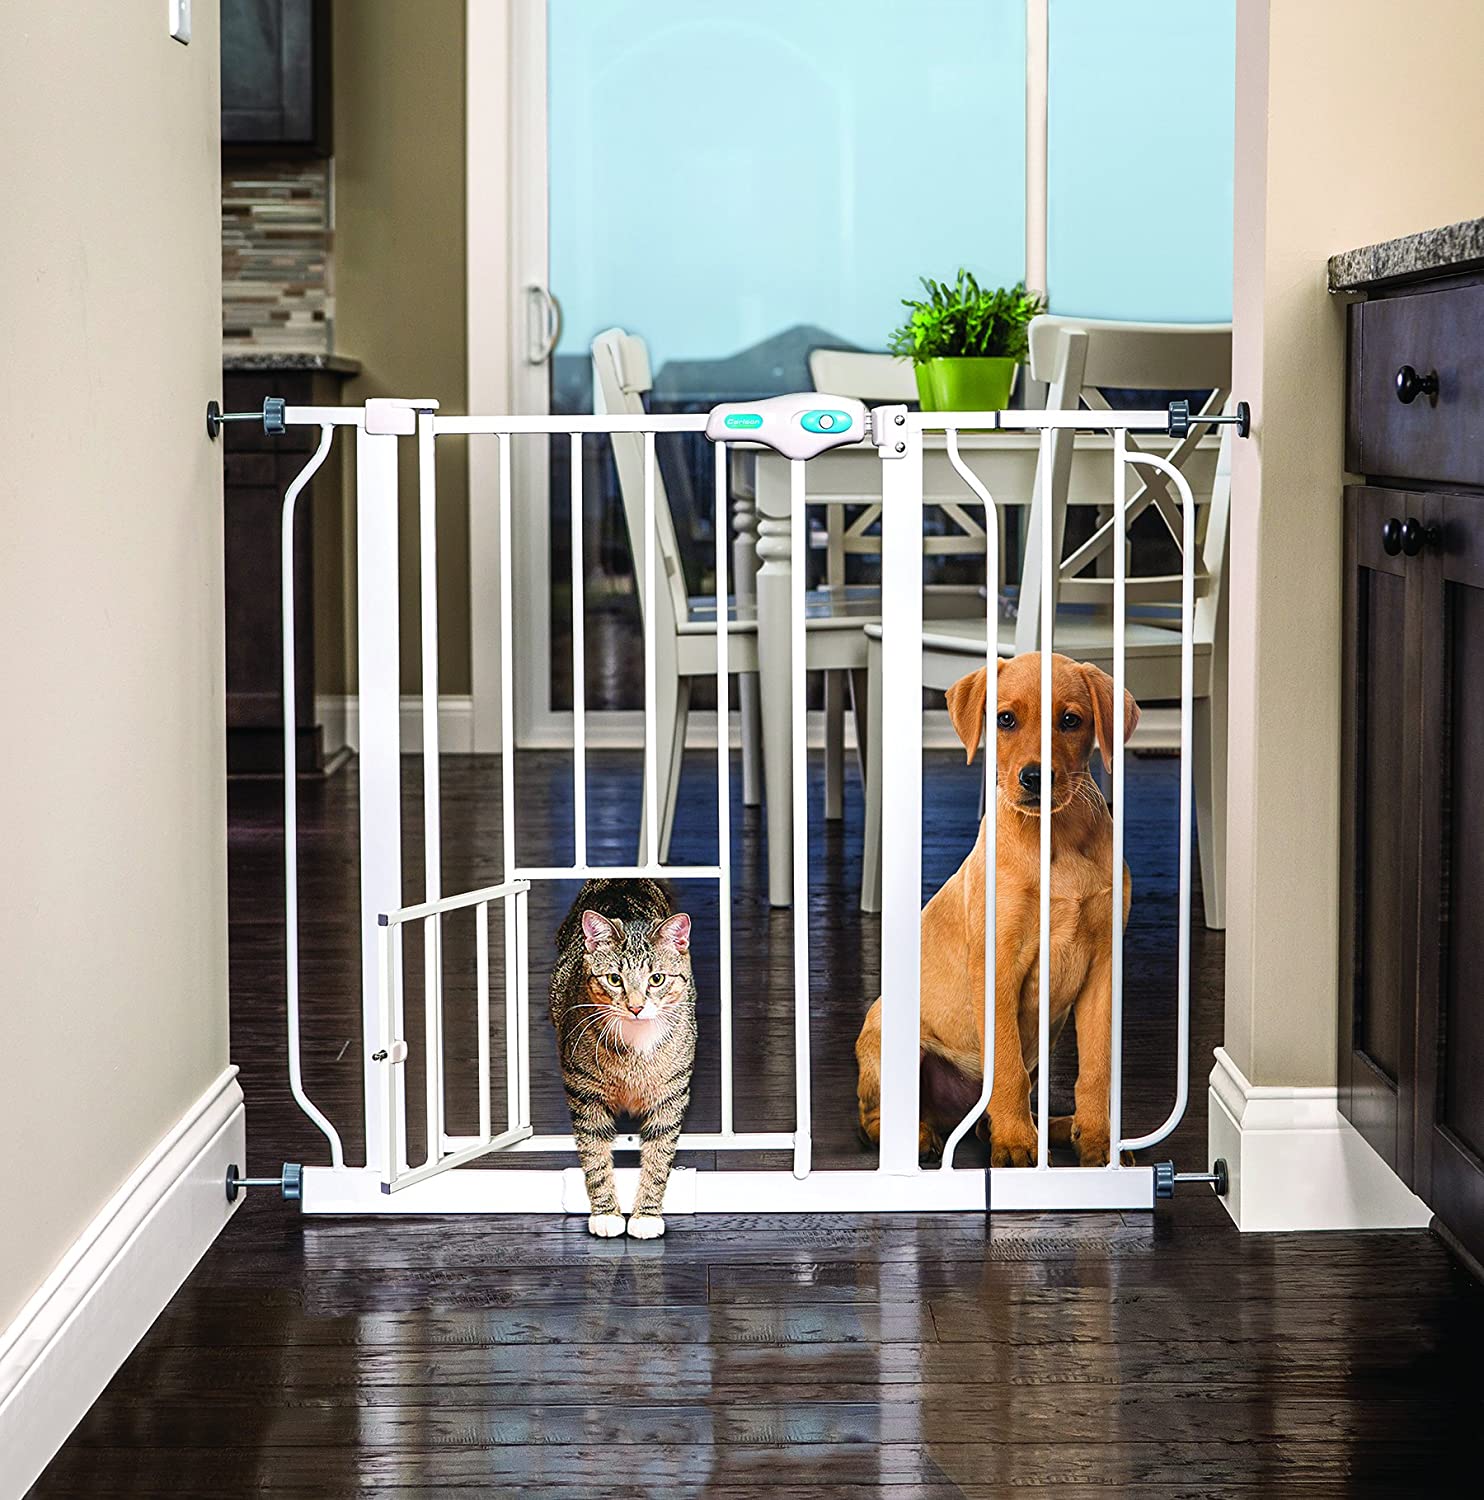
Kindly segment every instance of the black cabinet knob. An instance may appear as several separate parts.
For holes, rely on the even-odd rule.
[[[1395,387],[1398,400],[1404,404],[1411,404],[1420,395],[1425,395],[1435,401],[1438,394],[1438,378],[1435,371],[1420,376],[1410,364],[1402,366],[1398,371],[1395,380]]]
[[[1391,556],[1395,556],[1399,554],[1402,548],[1403,526],[1400,518],[1393,516],[1385,521],[1381,529],[1381,540],[1384,551]]]
[[[1400,543],[1402,551],[1409,557],[1416,556],[1425,545],[1436,547],[1441,543],[1441,535],[1439,527],[1435,525],[1425,526],[1414,517],[1409,517],[1400,528]],[[1383,533],[1383,546],[1386,538]]]

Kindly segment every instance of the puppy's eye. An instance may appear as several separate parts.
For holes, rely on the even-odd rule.
[[[649,985],[654,988],[657,988],[663,984],[665,976],[662,973],[656,972],[649,975]]]
[[[1006,730],[1013,730],[1016,726],[1016,720],[1013,712],[1006,710],[998,713],[996,722],[999,728]]]
[[[1083,721],[1079,715],[1071,711],[1066,711],[1061,717],[1060,726],[1063,731],[1071,731],[1080,727]]]

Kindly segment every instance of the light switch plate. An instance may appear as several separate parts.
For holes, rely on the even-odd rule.
[[[167,0],[170,37],[186,46],[191,42],[191,0]]]

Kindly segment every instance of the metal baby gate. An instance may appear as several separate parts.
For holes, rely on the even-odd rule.
[[[282,528],[284,641],[294,640],[293,523],[298,496],[329,453],[337,427],[353,429],[356,449],[364,1163],[348,1165],[338,1129],[305,1092],[301,1066],[295,775],[285,775],[287,1058],[292,1095],[329,1142],[330,1164],[285,1168],[308,1213],[384,1213],[588,1211],[577,1167],[459,1170],[477,1158],[535,1152],[573,1157],[571,1135],[536,1134],[531,1117],[528,895],[533,883],[598,876],[717,882],[720,914],[720,1130],[682,1134],[680,1150],[789,1154],[791,1168],[676,1172],[665,1211],[796,1212],[1149,1208],[1180,1179],[1170,1164],[1121,1166],[1118,1153],[1156,1146],[1182,1119],[1189,1091],[1192,732],[1195,499],[1177,464],[1129,443],[1130,432],[1162,432],[1193,442],[1195,427],[1227,422],[1246,436],[1248,412],[1193,414],[1179,401],[1166,410],[919,413],[810,392],[693,415],[443,416],[434,400],[373,399],[354,409],[264,403],[264,427],[319,426],[319,447],[286,493]],[[1106,431],[1112,435],[1113,702],[1124,701],[1128,469],[1152,468],[1178,491],[1182,529],[1176,1098],[1165,1121],[1143,1137],[1125,1138],[1121,1122],[1123,964],[1122,881],[1113,874],[1111,1163],[1104,1167],[1051,1166],[1048,1137],[1049,1009],[1040,1006],[1036,1167],[954,1167],[954,1148],[986,1110],[994,1076],[996,799],[986,798],[985,1048],[982,1095],[950,1135],[939,1167],[918,1162],[922,842],[923,437],[942,432],[950,464],[986,515],[986,664],[993,679],[997,652],[997,537],[992,498],[959,453],[959,434],[1014,430],[1039,433],[1039,474],[1048,474],[1057,431]],[[873,443],[881,462],[883,704],[883,840],[880,1152],[875,1168],[812,1167],[805,682],[805,465],[811,456],[845,442]],[[734,1126],[729,751],[726,479],[729,440],[766,444],[791,459],[794,1127],[786,1131],[739,1131]],[[446,895],[441,875],[435,447],[448,437],[494,438],[499,460],[502,881],[482,889]],[[718,860],[708,865],[661,865],[656,768],[656,437],[700,431],[714,441]],[[636,560],[644,621],[645,759],[642,864],[590,865],[586,818],[581,441],[588,434],[638,434],[642,443],[644,549]],[[516,763],[513,715],[512,445],[521,437],[565,437],[572,443],[573,860],[569,865],[515,864]],[[398,595],[398,448],[405,438],[417,443],[421,606],[421,756],[425,876],[423,900],[407,905],[403,894]],[[477,1123],[471,1134],[451,1131],[447,1111],[444,923],[474,921]],[[1052,505],[1040,504],[1042,703],[1050,703],[1055,604]],[[422,929],[424,1022],[420,1039],[405,1029],[403,935],[412,926]],[[1040,994],[1051,947],[1049,776],[1041,778]],[[497,909],[503,953],[503,1100],[492,1067],[491,919]],[[408,1163],[407,1060],[422,1047],[426,1155]],[[1115,735],[1112,768],[1113,872],[1124,863],[1124,746]],[[284,650],[284,704],[295,702],[294,652]],[[1051,713],[1041,713],[1041,763],[1051,764]],[[996,702],[987,693],[985,743],[994,755]],[[294,765],[293,712],[285,712],[285,765]],[[636,1170],[619,1170],[620,1200],[631,1201]],[[221,414],[212,403],[207,426],[260,414]],[[615,1151],[637,1152],[638,1136],[618,1136]],[[829,1105],[854,1112],[854,1095]]]

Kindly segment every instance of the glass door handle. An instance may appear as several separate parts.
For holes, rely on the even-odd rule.
[[[531,284],[526,288],[528,303],[528,342],[527,363],[534,365],[546,363],[550,358],[560,338],[562,330],[562,310],[559,300],[543,285]]]

